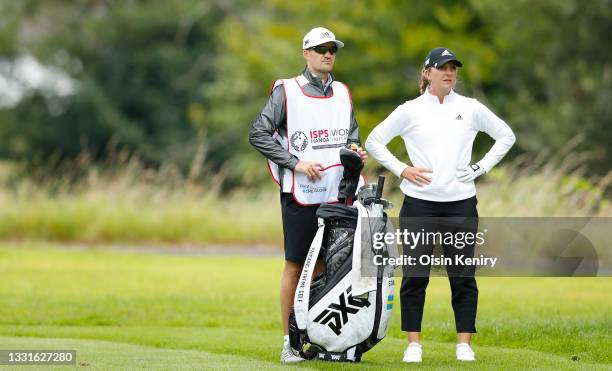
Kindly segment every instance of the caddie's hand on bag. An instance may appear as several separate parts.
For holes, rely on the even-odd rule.
[[[361,147],[354,143],[352,143],[350,147],[350,149],[356,152],[360,156],[361,160],[365,163],[368,158],[368,155],[366,151]]]
[[[484,174],[485,172],[484,168],[483,168],[477,164],[473,164],[468,167],[457,169],[456,175],[459,181],[466,183],[470,182],[474,180],[478,177]]]

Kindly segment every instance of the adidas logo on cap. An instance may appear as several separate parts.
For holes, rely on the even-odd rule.
[[[303,49],[308,49],[315,46],[320,45],[327,42],[334,42],[338,48],[342,48],[344,45],[343,41],[337,40],[333,32],[323,27],[317,27],[312,29],[304,36],[302,44]]]
[[[437,47],[439,48],[432,49],[427,56],[425,61],[424,68],[434,67],[438,68],[440,66],[450,61],[454,61],[455,65],[458,67],[462,67],[462,63],[458,60],[456,58],[454,53],[448,49],[443,47]]]

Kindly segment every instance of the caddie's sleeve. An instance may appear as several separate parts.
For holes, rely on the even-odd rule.
[[[354,116],[354,112],[352,108],[351,109],[351,119],[350,117],[351,122],[348,136],[347,141],[346,148],[350,148],[350,145],[354,143],[361,147],[361,142],[359,134],[358,125],[356,120]]]
[[[285,98],[282,85],[278,84],[273,90],[259,116],[251,125],[249,135],[249,143],[268,159],[280,166],[293,170],[300,159],[291,154],[291,153],[273,138],[274,133],[278,131],[285,123],[286,119],[285,104]]]

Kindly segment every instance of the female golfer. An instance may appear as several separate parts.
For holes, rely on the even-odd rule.
[[[477,226],[477,203],[474,180],[492,169],[505,155],[515,142],[515,136],[507,124],[476,99],[464,97],[453,90],[457,80],[457,68],[463,65],[448,48],[434,48],[427,56],[421,73],[420,96],[401,105],[372,131],[366,142],[366,147],[373,157],[391,172],[403,179],[400,187],[405,197],[400,213],[401,218],[430,217],[465,217],[476,221],[474,226],[463,227],[473,231]],[[470,346],[471,335],[476,332],[475,323],[478,291],[472,268],[453,274],[447,265],[452,295],[452,302],[457,333],[456,358],[462,361],[475,361],[475,356]],[[429,280],[429,266],[414,274],[404,274],[400,292],[402,324],[402,330],[407,332],[408,346],[402,359],[406,362],[422,362],[422,350],[420,335],[425,293]],[[474,164],[470,164],[473,141],[480,130],[495,139],[495,143],[485,156]],[[404,141],[412,166],[403,163],[387,149],[386,144],[396,136],[401,136]],[[458,250],[465,257],[473,256],[474,243]],[[454,254],[444,245],[444,256]],[[430,253],[433,246],[426,246],[424,253]]]

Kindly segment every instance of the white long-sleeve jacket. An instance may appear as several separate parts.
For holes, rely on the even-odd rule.
[[[366,148],[373,157],[398,177],[408,165],[401,161],[388,150],[387,143],[397,136],[401,136],[404,141],[412,166],[431,169],[432,184],[420,187],[405,179],[401,183],[401,190],[407,195],[418,199],[441,202],[464,200],[476,194],[474,182],[462,183],[456,177],[457,169],[469,166],[471,162],[472,145],[477,133],[482,130],[494,139],[495,143],[485,156],[476,163],[488,172],[502,159],[515,142],[515,135],[507,124],[476,99],[465,97],[451,90],[441,105],[437,97],[427,91],[420,96],[401,105],[372,131],[365,144]]]

